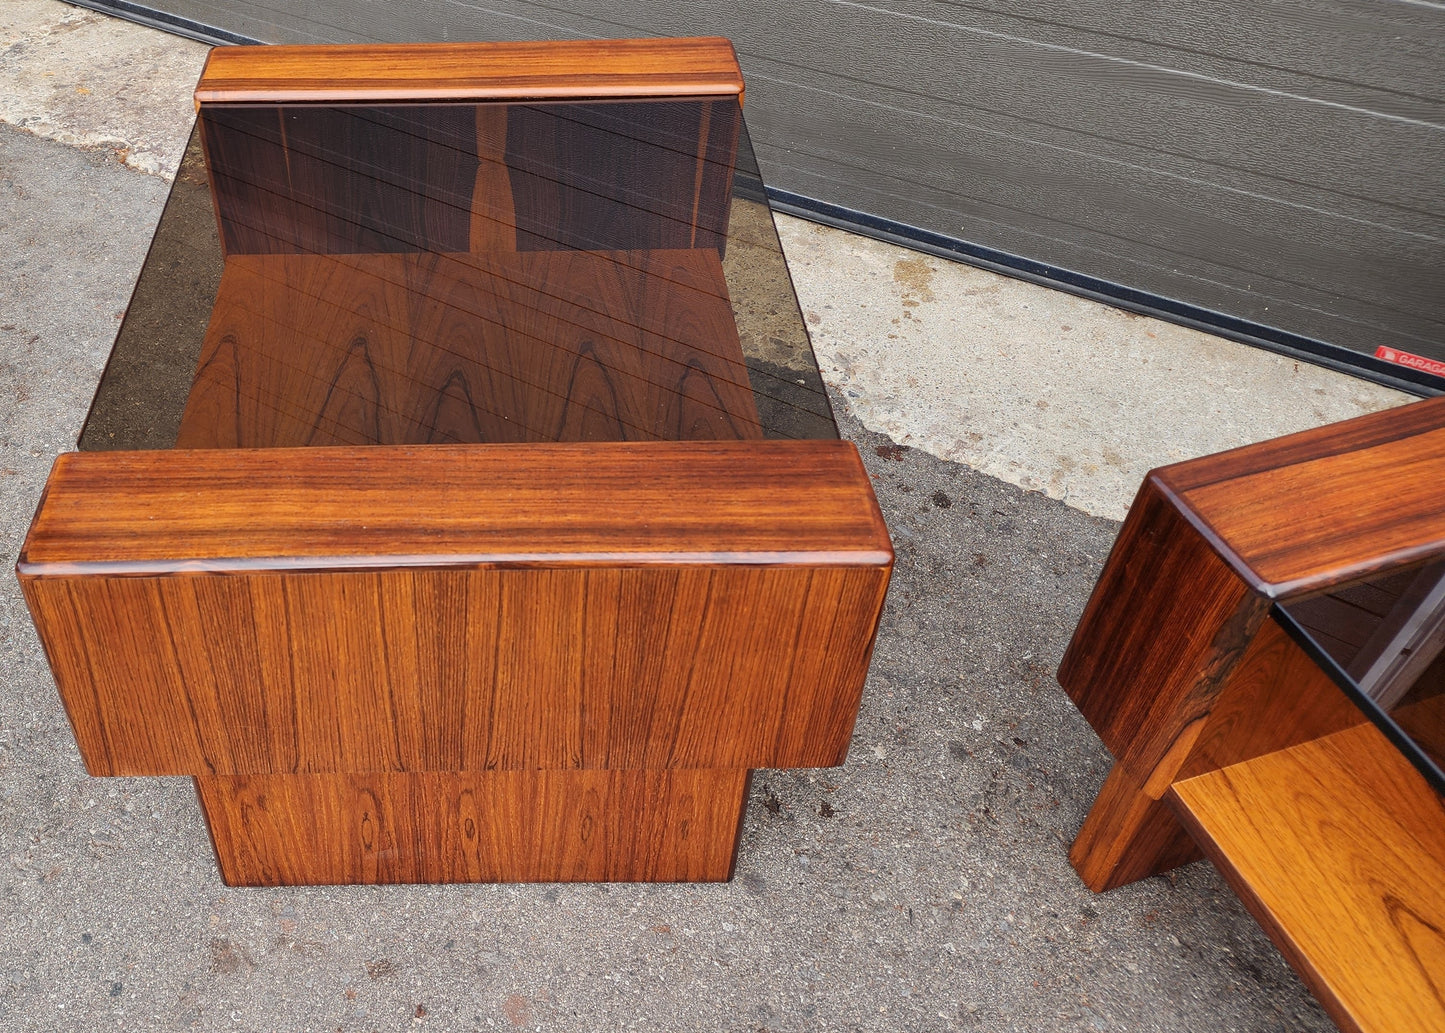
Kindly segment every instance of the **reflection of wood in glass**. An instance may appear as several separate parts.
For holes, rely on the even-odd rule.
[[[1445,641],[1445,562],[1434,562],[1381,576],[1286,605],[1289,612],[1349,675],[1361,689],[1393,717],[1438,764],[1445,760]]]
[[[178,438],[178,448],[583,440],[738,439],[762,435],[716,251],[698,250],[600,254],[556,251],[483,255],[234,256],[228,261]]]
[[[734,99],[683,98],[624,103],[205,106],[202,121],[227,263],[177,444],[181,447],[268,447],[285,445],[754,438],[763,436],[721,267],[741,111]]]
[[[724,248],[741,114],[736,100],[684,99],[625,102],[518,104],[420,104],[400,106],[215,105],[202,108],[201,122],[225,252],[233,254],[565,249],[610,250]]]

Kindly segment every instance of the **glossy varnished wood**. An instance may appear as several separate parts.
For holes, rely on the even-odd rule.
[[[516,772],[512,771],[224,777],[197,777],[196,782],[224,880],[231,885],[512,881],[722,881],[730,878],[748,778],[746,770]]]
[[[1194,835],[1339,1026],[1350,1033],[1445,1030],[1445,811],[1440,797],[1371,724],[1353,728],[1176,783],[1169,796]]]
[[[892,551],[865,473],[851,444],[765,442],[752,382],[772,371],[745,363],[723,269],[740,141],[742,84],[730,43],[719,39],[448,46],[236,48],[212,55],[196,97],[224,267],[174,451],[69,455],[57,461],[17,568],[85,762],[94,773],[193,774],[226,882],[237,885],[516,880],[722,880],[731,876],[750,767],[836,765],[845,757],[891,570]]]
[[[1438,398],[1162,469],[1152,475],[1254,591],[1276,599],[1316,591],[1385,567],[1445,554],[1445,508],[1440,501],[1439,462],[1445,451],[1445,398]]]
[[[1153,471],[1143,485],[1059,670],[1060,681],[1118,759],[1069,855],[1090,888],[1109,889],[1177,865],[1204,848],[1344,1030],[1445,1029],[1441,989],[1445,982],[1445,830],[1440,797],[1273,617],[1266,616],[1273,601],[1301,601],[1300,618],[1340,635],[1357,634],[1334,623],[1335,608],[1365,605],[1364,587],[1338,587],[1367,573],[1445,554],[1439,473],[1445,450],[1445,399],[1432,401]],[[1414,576],[1409,570],[1392,589],[1371,585],[1377,623]],[[1426,695],[1405,718],[1433,726],[1440,697]]]
[[[221,47],[211,52],[195,93],[196,106],[213,103],[369,102],[430,99],[513,100],[675,96],[742,96],[744,84],[731,43],[722,37],[704,38],[436,44],[379,44],[320,46]]]
[[[763,437],[718,255],[710,249],[597,254],[571,251],[487,252],[477,255],[233,255],[226,266],[176,445],[181,448],[242,448],[363,444],[734,439]]]
[[[1153,800],[1160,798],[1191,752],[1224,683],[1267,614],[1268,602],[1252,593],[1150,477],[1141,488],[1062,661],[1057,678],[1111,752]]]
[[[1095,892],[1104,892],[1199,859],[1201,852],[1166,800],[1147,794],[1122,763],[1114,764],[1069,851],[1069,860],[1087,887]]]
[[[419,564],[443,567],[515,565],[580,566],[699,563],[889,566],[892,546],[855,446],[841,441],[734,441],[168,451],[63,454],[56,461],[16,566],[23,579],[58,575],[348,569]]]
[[[1445,551],[1445,528],[1434,470],[1445,451],[1445,399],[1438,399],[1152,471],[1143,484],[1058,671],[1059,681],[1123,768],[1118,785],[1134,785],[1147,801],[1159,801],[1186,769],[1193,774],[1338,728],[1297,701],[1325,680],[1265,617],[1271,600],[1319,590],[1382,565]],[[1093,884],[1117,885],[1124,873],[1147,874],[1180,854],[1156,828],[1144,836],[1141,821],[1168,826],[1167,816],[1120,791],[1100,803],[1072,857]],[[1129,841],[1145,844],[1140,854],[1118,848]],[[1321,702],[1338,695],[1314,692]]]
[[[248,773],[823,765],[841,763],[847,747],[891,568],[891,549],[855,449],[844,442],[710,444],[471,446],[71,454],[58,461],[20,560],[22,585],[88,766],[97,774]]]
[[[845,757],[888,579],[886,567],[706,566],[685,567],[440,570],[434,568],[330,573],[181,574],[165,577],[46,577],[26,579],[24,589],[87,766],[96,775],[639,768],[832,766]]]

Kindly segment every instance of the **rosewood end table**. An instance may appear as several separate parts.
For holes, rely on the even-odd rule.
[[[1060,682],[1117,760],[1069,855],[1087,885],[1100,892],[1208,855],[1341,1029],[1352,1031],[1445,1031],[1445,642],[1445,399],[1436,399],[1152,471],[1139,492],[1059,670]]]
[[[847,751],[893,561],[887,531],[855,448],[838,438],[742,121],[743,80],[725,39],[410,46],[223,48],[213,51],[197,89],[196,128],[75,453],[58,458],[18,562],[18,574],[88,770],[95,775],[193,775],[224,879],[231,885],[494,880],[724,880],[731,876],[751,768],[839,765]]]

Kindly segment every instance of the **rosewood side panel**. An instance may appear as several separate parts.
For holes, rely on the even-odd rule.
[[[1117,760],[1068,855],[1088,887],[1101,892],[1209,855],[1343,1030],[1445,1029],[1445,848],[1437,770],[1445,737],[1445,671],[1437,661],[1439,609],[1423,608],[1441,593],[1445,521],[1439,486],[1445,470],[1445,399],[1437,399],[1150,472],[1140,490],[1059,669],[1059,681]],[[1392,736],[1413,735],[1433,761],[1411,761],[1363,710],[1366,689],[1355,702],[1337,685],[1365,670],[1386,638],[1420,673],[1383,722]]]
[[[195,780],[225,882],[234,885],[298,885],[354,882],[381,883],[504,881],[725,881],[731,875],[749,775],[742,770],[700,770],[390,773],[286,776],[201,776]]]

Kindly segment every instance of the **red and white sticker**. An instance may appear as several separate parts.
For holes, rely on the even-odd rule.
[[[1401,365],[1417,369],[1439,376],[1445,377],[1445,362],[1440,361],[1401,351],[1381,345],[1375,352],[1375,357]]]

